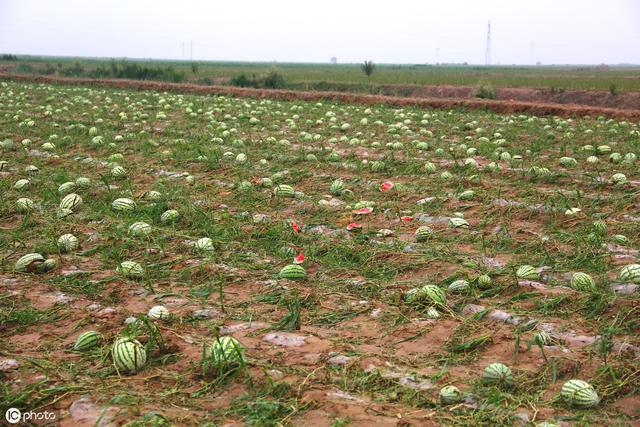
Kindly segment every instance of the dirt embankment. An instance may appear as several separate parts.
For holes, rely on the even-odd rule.
[[[609,91],[599,90],[577,90],[522,88],[496,88],[496,100],[528,102],[566,104],[575,104],[596,107],[629,110],[640,110],[640,92],[627,91],[612,95]],[[476,88],[471,86],[432,85],[428,86],[418,85],[385,85],[380,88],[384,95],[399,95],[420,98],[473,98]]]
[[[640,119],[640,110],[626,110],[618,108],[605,108],[586,105],[510,100],[493,100],[435,97],[406,97],[375,95],[368,95],[338,92],[275,90],[231,87],[227,86],[206,86],[183,83],[172,83],[149,81],[106,79],[72,78],[9,74],[0,74],[0,80],[29,81],[54,84],[79,85],[161,91],[259,98],[265,98],[287,100],[328,101],[363,104],[383,104],[400,107],[440,108],[447,109],[459,108],[488,110],[498,113],[525,113],[539,115],[553,115],[567,117],[590,115],[595,116],[604,116],[630,120]]]

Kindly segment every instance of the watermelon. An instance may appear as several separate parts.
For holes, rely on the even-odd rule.
[[[462,293],[468,291],[470,287],[468,281],[463,279],[459,279],[451,283],[448,287],[448,291],[452,293]]]
[[[21,199],[16,200],[16,210],[21,213],[25,213],[30,211],[34,209],[35,208],[35,204],[31,199],[27,198],[19,198]]]
[[[58,187],[58,193],[61,195],[66,195],[73,192],[76,188],[76,183],[74,182],[65,182]]]
[[[61,219],[73,214],[73,211],[70,209],[59,209],[57,212],[57,218],[59,218]]]
[[[516,272],[516,276],[520,279],[529,280],[535,280],[539,279],[539,274],[536,269],[532,266],[528,265],[523,265],[518,268]]]
[[[103,338],[102,334],[98,332],[94,331],[87,331],[79,335],[73,347],[73,350],[78,351],[84,351],[92,348],[96,346]]]
[[[141,370],[145,366],[147,357],[145,348],[140,342],[132,338],[119,338],[114,344],[111,351],[111,357],[116,368],[119,372],[128,373],[135,373]]]
[[[623,185],[627,183],[627,176],[621,173],[617,173],[613,175],[612,175],[610,180],[612,184],[617,185]]]
[[[620,244],[624,244],[628,243],[629,240],[625,235],[617,234],[613,236],[612,235],[611,240],[615,243]]]
[[[215,250],[213,243],[211,239],[207,237],[203,237],[203,238],[198,239],[195,244],[196,249],[200,251],[206,252],[210,252]]]
[[[281,185],[276,186],[274,190],[274,194],[278,197],[289,198],[293,198],[295,194],[293,187],[283,184],[279,184]]]
[[[433,234],[433,230],[427,226],[421,226],[415,231],[414,235],[416,239],[416,241],[421,242],[428,240],[432,235]]]
[[[83,201],[79,195],[75,193],[70,193],[61,200],[59,207],[59,209],[68,209],[72,211],[75,211],[82,205]]]
[[[426,314],[427,317],[431,319],[436,319],[441,317],[441,315],[439,311],[434,307],[428,307]]]
[[[477,283],[480,288],[485,289],[491,286],[492,284],[492,280],[490,276],[486,274],[483,274],[477,278]]]
[[[620,270],[619,275],[619,279],[623,282],[640,284],[640,264],[630,264],[625,266]]]
[[[178,219],[180,215],[178,211],[176,210],[171,209],[166,211],[162,214],[160,219],[162,223],[170,223],[174,222]]]
[[[163,195],[159,192],[154,190],[149,190],[151,191],[148,191],[143,194],[143,198],[150,201],[157,201],[161,199]]]
[[[469,224],[464,218],[452,217],[451,216],[448,223],[450,227],[455,228],[469,228]]]
[[[281,269],[279,273],[279,277],[290,280],[304,280],[306,277],[306,272],[304,268],[300,265],[294,264],[289,264]]]
[[[462,396],[460,391],[457,387],[452,385],[448,385],[441,388],[439,393],[440,401],[444,404],[452,404],[457,403],[461,400]]]
[[[79,247],[79,243],[78,238],[71,234],[64,234],[58,238],[57,243],[58,249],[62,252],[70,252],[75,250]]]
[[[594,281],[591,276],[585,273],[581,272],[577,272],[573,274],[571,281],[571,285],[574,289],[585,292],[592,292],[596,290],[596,285]]]
[[[603,236],[606,234],[607,230],[607,226],[605,222],[601,220],[597,220],[599,221],[596,221],[591,224],[591,229],[592,227],[593,231],[599,235]]]
[[[80,177],[76,179],[75,183],[78,187],[83,188],[87,188],[91,186],[91,182],[89,178],[84,177]]]
[[[57,263],[55,259],[51,258],[47,259],[41,264],[37,266],[37,271],[38,273],[42,273],[50,271],[54,269],[57,265]]]
[[[552,339],[550,335],[545,331],[542,331],[535,333],[533,338],[536,345],[543,346],[551,345],[552,343]]]
[[[344,192],[345,188],[344,183],[342,180],[338,179],[333,181],[330,187],[330,193],[334,195],[339,196]]]
[[[293,248],[289,246],[282,246],[278,251],[279,255],[283,257],[284,258],[289,258],[295,256],[296,252],[297,251]]]
[[[483,384],[489,385],[502,386],[509,386],[513,384],[513,377],[510,368],[505,365],[501,363],[492,363],[484,369],[482,379]]]
[[[132,200],[128,198],[118,198],[113,201],[111,205],[114,210],[123,212],[124,211],[131,211],[135,210],[136,206],[135,202]]]
[[[14,185],[14,189],[19,191],[27,188],[30,184],[30,180],[26,179],[21,179],[17,181],[16,181]]]
[[[125,169],[121,166],[116,166],[111,169],[111,176],[115,178],[121,178],[125,177],[127,173]]]
[[[470,200],[474,198],[475,194],[476,193],[472,190],[466,190],[458,194],[458,199],[464,201]]]
[[[170,313],[166,307],[159,305],[151,308],[148,312],[148,316],[153,319],[160,320],[167,319],[170,317]]]
[[[588,383],[584,381],[575,379],[565,382],[561,391],[561,396],[568,405],[583,408],[588,408],[596,406],[599,404],[600,400],[598,395],[594,388]]]
[[[443,290],[437,286],[433,285],[426,285],[417,290],[415,297],[415,301],[430,303],[428,304],[442,305],[446,305],[446,298],[445,294]]]
[[[217,338],[215,342],[205,351],[205,355],[209,358],[214,365],[221,367],[228,368],[242,364],[245,359],[243,346],[236,338],[229,336],[223,336]]]
[[[144,222],[135,222],[129,226],[128,231],[129,234],[135,236],[148,236],[152,231],[152,226]]]
[[[14,268],[16,272],[33,272],[37,271],[39,266],[44,263],[45,259],[41,254],[37,253],[31,253],[23,256],[16,262]]]
[[[117,272],[123,275],[128,278],[133,279],[137,279],[142,278],[144,274],[144,270],[140,264],[134,261],[123,261],[116,269]]]

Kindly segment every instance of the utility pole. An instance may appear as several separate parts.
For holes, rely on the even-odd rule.
[[[440,49],[438,46],[436,49],[436,64],[439,65],[440,61]]]
[[[535,46],[533,41],[531,42],[530,43],[529,56],[530,61],[529,61],[532,66],[535,62],[535,57],[534,52]]]
[[[182,42],[182,60],[186,59],[185,58],[185,44],[186,43]]]
[[[491,65],[491,21],[489,21],[488,24],[486,41],[485,60],[485,65],[487,66]]]
[[[193,62],[193,40],[190,40],[190,61]]]

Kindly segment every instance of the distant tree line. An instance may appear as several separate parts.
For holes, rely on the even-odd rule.
[[[230,84],[239,87],[264,88],[271,89],[280,89],[286,87],[286,83],[283,75],[276,70],[272,70],[265,74],[256,76],[255,73],[249,77],[245,74],[241,74],[230,79]]]
[[[185,80],[185,73],[177,70],[171,66],[162,67],[142,65],[124,60],[119,61],[112,59],[108,65],[101,64],[92,69],[87,67],[77,60],[72,63],[65,65],[61,63],[57,63],[55,67],[48,63],[41,67],[35,69],[32,64],[25,62],[21,62],[16,66],[16,71],[20,73],[35,73],[45,75],[57,74],[66,77],[116,78],[121,79],[148,80],[153,80],[175,82],[181,82]]]

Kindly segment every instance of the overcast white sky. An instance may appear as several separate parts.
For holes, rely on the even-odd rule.
[[[313,2],[301,0],[246,0],[240,1],[170,0],[0,0],[0,53],[146,58],[183,58],[183,42],[186,60],[190,55],[190,40],[193,40],[193,58],[199,60],[216,60],[326,62],[334,55],[341,62],[360,62],[367,58],[382,63],[484,62],[487,22],[492,21],[492,64],[525,64],[540,61],[544,64],[640,63],[640,0],[397,0],[393,1],[327,0]]]

